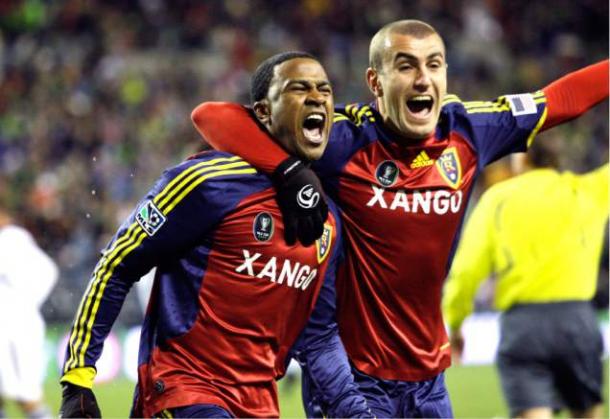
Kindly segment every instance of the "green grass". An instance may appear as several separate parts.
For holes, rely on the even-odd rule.
[[[508,412],[506,406],[502,398],[500,386],[495,368],[491,366],[456,366],[449,369],[446,374],[447,382],[453,405],[455,416],[459,418],[479,418],[508,417]],[[110,383],[96,386],[95,391],[103,416],[107,418],[114,417],[123,418],[128,416],[131,402],[134,384],[126,379],[119,379]],[[284,383],[280,382],[280,399],[282,418],[304,418],[301,404],[300,387],[298,383],[288,388]],[[59,385],[57,383],[57,375],[49,377],[45,385],[45,397],[54,414],[58,411],[61,398]],[[7,409],[8,417],[22,417],[13,405],[8,404]],[[604,369],[604,380],[605,384],[604,395],[608,395],[608,362],[606,361]],[[608,400],[605,400],[605,417],[608,417]]]

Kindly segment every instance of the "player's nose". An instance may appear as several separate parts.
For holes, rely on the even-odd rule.
[[[325,104],[327,100],[327,96],[322,92],[316,89],[314,89],[308,94],[306,102],[307,104],[318,105],[323,105]]]
[[[430,86],[431,82],[430,75],[426,68],[419,68],[416,74],[416,77],[414,81],[414,86],[420,89],[426,89]]]

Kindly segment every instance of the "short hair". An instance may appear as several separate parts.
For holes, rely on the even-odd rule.
[[[369,66],[374,69],[378,70],[382,68],[383,61],[384,41],[389,34],[395,33],[412,36],[419,39],[432,35],[438,35],[442,42],[442,38],[438,32],[430,25],[422,21],[416,20],[400,20],[385,25],[374,35],[371,41],[369,51]]]
[[[309,53],[300,51],[291,51],[280,53],[268,58],[259,65],[255,71],[251,79],[250,95],[251,105],[267,97],[270,86],[274,73],[275,67],[289,60],[299,58],[309,58],[319,62],[319,60]]]

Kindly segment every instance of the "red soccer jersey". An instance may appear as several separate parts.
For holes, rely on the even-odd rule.
[[[527,142],[541,125],[545,108],[545,96],[539,92],[499,99],[494,102],[462,102],[455,96],[446,97],[436,134],[422,141],[398,144],[378,123],[381,119],[375,109],[366,105],[348,105],[336,116],[329,148],[316,168],[325,182],[325,190],[339,202],[343,219],[346,258],[337,276],[338,318],[341,336],[352,363],[364,373],[383,379],[413,381],[430,379],[450,365],[450,351],[440,308],[442,288],[451,261],[469,196],[477,174],[485,165],[512,151],[525,150]]]
[[[336,211],[332,204],[323,236],[312,246],[286,245],[283,235],[283,223],[270,180],[237,157],[217,152],[207,152],[166,171],[110,242],[96,268],[72,330],[64,371],[95,365],[107,336],[131,284],[155,265],[157,272],[140,342],[138,390],[134,415],[149,417],[165,409],[194,404],[210,403],[220,406],[238,417],[274,417],[280,415],[275,380],[284,374],[289,351],[301,336],[313,310],[316,324],[304,331],[314,337],[319,329],[328,337],[334,329],[334,274],[339,253],[333,251],[340,242]],[[333,373],[352,377],[346,362],[345,367]],[[337,398],[344,396],[350,384],[346,379],[345,387],[336,393]],[[319,345],[316,339],[307,345]]]

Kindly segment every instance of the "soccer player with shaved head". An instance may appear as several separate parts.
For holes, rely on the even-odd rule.
[[[335,273],[341,240],[339,215],[333,203],[314,246],[287,245],[283,237],[285,228],[270,177],[258,171],[236,155],[215,151],[203,152],[164,172],[112,239],[99,260],[77,312],[68,344],[61,382],[63,386],[61,417],[100,417],[100,411],[92,390],[98,357],[132,283],[156,266],[154,283],[141,334],[138,367],[138,379],[131,416],[139,417],[279,417],[277,379],[283,375],[291,356],[311,370],[321,371],[315,384],[334,417],[356,417],[371,416],[364,397],[357,390],[335,321]],[[308,53],[290,52],[273,56],[261,64],[253,76],[251,90],[252,104],[256,117],[289,153],[303,160],[318,160],[326,147],[332,121],[333,104],[332,87],[320,62]],[[303,135],[302,125],[322,120],[314,135]],[[323,198],[310,187],[302,199],[314,201]]]
[[[571,73],[539,90],[528,93],[504,95],[490,101],[468,102],[447,93],[447,66],[445,45],[439,33],[427,23],[415,20],[402,20],[385,25],[372,39],[366,81],[376,99],[371,103],[357,103],[337,107],[329,143],[324,155],[311,166],[323,181],[325,191],[338,202],[343,220],[346,258],[339,268],[337,280],[339,329],[358,383],[375,414],[380,417],[452,417],[451,404],[445,386],[443,372],[450,364],[450,347],[441,312],[442,286],[454,253],[468,200],[477,177],[486,165],[510,153],[526,150],[538,132],[574,118],[608,97],[608,60]],[[269,172],[282,170],[291,159],[260,130],[242,106],[232,104],[208,103],[199,106],[192,114],[193,121],[206,140],[215,147],[237,153],[259,169]],[[309,415],[315,414],[315,406],[325,407],[319,391],[313,385],[320,370],[304,373],[305,405]],[[277,191],[298,190],[297,186],[276,182]],[[299,218],[302,213],[295,211],[291,216]],[[249,142],[237,138],[257,139]]]

